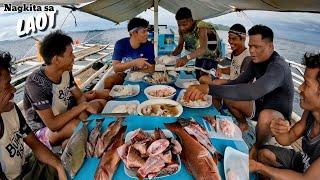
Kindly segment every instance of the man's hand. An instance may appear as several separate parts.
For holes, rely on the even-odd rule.
[[[85,93],[84,94],[85,97],[87,101],[93,100],[94,99],[96,95],[96,91],[94,90],[90,90],[92,91],[89,91]]]
[[[87,111],[92,114],[94,114],[98,113],[98,112],[100,108],[100,103],[96,101],[89,101],[91,102],[86,102],[86,111]]]
[[[201,76],[199,80],[200,84],[210,84],[208,85],[212,84],[212,80],[211,75],[204,75],[202,76]]]
[[[217,68],[215,75],[216,77],[220,78],[222,75],[222,70],[219,68]]]
[[[191,99],[191,101],[199,99],[204,99],[204,96],[208,94],[209,92],[209,86],[206,84],[201,84],[199,85],[194,85],[189,87],[186,91],[183,98],[184,98],[185,101],[190,101]]]
[[[251,172],[255,172],[260,171],[260,168],[262,164],[258,162],[253,159],[249,159],[249,171]]]
[[[139,58],[135,60],[134,61],[134,66],[140,69],[146,69],[152,66],[152,65],[147,62],[148,59],[144,58]]]
[[[276,136],[283,134],[289,133],[290,129],[290,125],[288,121],[284,119],[280,118],[275,118],[271,120],[270,127],[272,133]]]
[[[186,65],[188,61],[186,57],[181,57],[183,58],[178,59],[176,63],[175,67],[181,67]]]

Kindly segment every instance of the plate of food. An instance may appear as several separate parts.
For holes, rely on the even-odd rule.
[[[188,101],[188,102],[183,99],[183,97],[186,91],[184,88],[183,90],[181,90],[178,97],[177,96],[177,101],[183,106],[191,108],[207,108],[211,106],[212,104],[212,97],[211,95],[207,95],[203,98],[205,99],[200,99],[192,101]]]
[[[187,89],[189,86],[194,85],[198,85],[200,84],[198,80],[196,79],[177,79],[177,82],[176,80],[175,85],[179,88],[183,89]]]
[[[130,85],[117,85],[113,86],[113,87],[110,92],[109,95],[113,97],[122,98],[132,97],[138,95],[140,91],[140,86],[138,85],[132,85],[128,84]]]
[[[135,115],[139,113],[137,113],[137,108],[140,103],[140,102],[136,100],[130,101],[117,101],[111,100],[113,101],[108,101],[108,102],[104,108],[102,112],[103,113],[126,113]]]
[[[171,56],[166,55],[156,58],[155,59],[157,63],[165,65],[175,65],[176,63],[177,57],[175,56]]]
[[[127,74],[127,75],[125,79],[127,81],[134,82],[138,82],[142,81],[143,77],[149,73],[146,73],[138,71],[133,71],[128,73]]]
[[[248,154],[241,152],[230,147],[227,147],[224,154],[224,168],[225,176],[226,180],[248,180],[249,178],[249,158]]]
[[[144,76],[143,81],[148,84],[151,85],[156,85],[160,84],[163,85],[167,85],[174,84],[175,80],[176,82],[177,77],[174,76],[164,72],[154,72],[154,73]]]
[[[124,164],[124,170],[126,175],[132,178],[138,179],[138,176],[144,178],[154,179],[158,178],[162,178],[170,176],[179,172],[181,168],[181,161],[179,155],[182,150],[181,144],[175,139],[173,135],[169,130],[156,128],[155,130],[147,130],[137,129],[133,131],[128,132],[125,138],[125,144],[121,146],[117,149],[119,155]]]
[[[154,86],[150,86],[145,89],[144,92],[148,99],[172,99],[176,93],[176,89],[170,86],[166,85],[152,85]]]
[[[177,102],[173,100],[169,99],[151,99],[143,102],[139,105],[137,110],[139,115],[150,116],[154,116],[173,117],[178,117],[182,114],[183,110],[182,105]]]
[[[217,115],[215,116],[207,116],[203,118],[204,123],[205,127],[208,132],[210,137],[213,138],[226,139],[230,139],[242,141],[242,133],[240,129],[237,125],[233,123],[232,117],[228,116]]]

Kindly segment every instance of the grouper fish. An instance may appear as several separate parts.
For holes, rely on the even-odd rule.
[[[88,121],[83,121],[83,124],[80,130],[79,130],[73,134],[68,142],[64,151],[61,157],[62,163],[64,167],[72,179],[73,179],[78,171],[81,167],[84,161],[86,154],[86,145],[88,137],[88,129],[87,127]]]

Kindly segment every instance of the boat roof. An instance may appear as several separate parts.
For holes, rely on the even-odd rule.
[[[306,1],[296,0],[287,1],[281,0],[263,0],[259,1],[255,0],[223,0],[225,1],[217,0],[187,0],[189,1],[181,0],[159,0],[159,6],[175,14],[179,8],[183,7],[187,7],[191,9],[195,19],[206,19],[215,17],[232,12],[238,11],[249,10],[264,10],[271,11],[294,12],[307,12],[320,13],[320,5],[319,0],[310,0]],[[118,23],[128,20],[136,16],[142,12],[153,7],[154,1],[152,0],[98,0],[91,3],[85,5],[80,8],[80,11],[86,12],[100,17]]]

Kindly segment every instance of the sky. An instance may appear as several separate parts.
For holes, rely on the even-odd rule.
[[[244,24],[247,30],[255,24],[263,24],[272,28],[276,36],[282,38],[314,44],[320,45],[320,14],[310,13],[288,13],[264,11],[246,11],[242,12],[232,13],[205,20],[213,23],[231,26],[232,24],[239,23]],[[85,13],[77,11],[73,13],[76,18],[77,26],[75,26],[75,22],[73,16],[69,14],[70,10],[59,6],[54,6],[56,10],[58,10],[56,29],[61,29],[67,32],[97,30],[104,30],[112,28],[117,28],[126,27],[126,22],[122,23],[118,25],[110,21]],[[20,13],[8,12],[4,12],[4,8],[0,8],[0,41],[7,40],[14,40],[19,39],[16,33],[17,23],[18,19],[26,19],[31,16],[36,16],[40,12],[24,12]],[[176,26],[176,22],[173,14],[160,7],[159,10],[159,24],[166,24],[172,26]],[[153,21],[153,11],[147,10],[137,16],[147,19],[152,25]],[[35,35],[46,34],[53,29],[49,28],[46,32],[39,32]],[[60,27],[65,19],[64,26]]]

